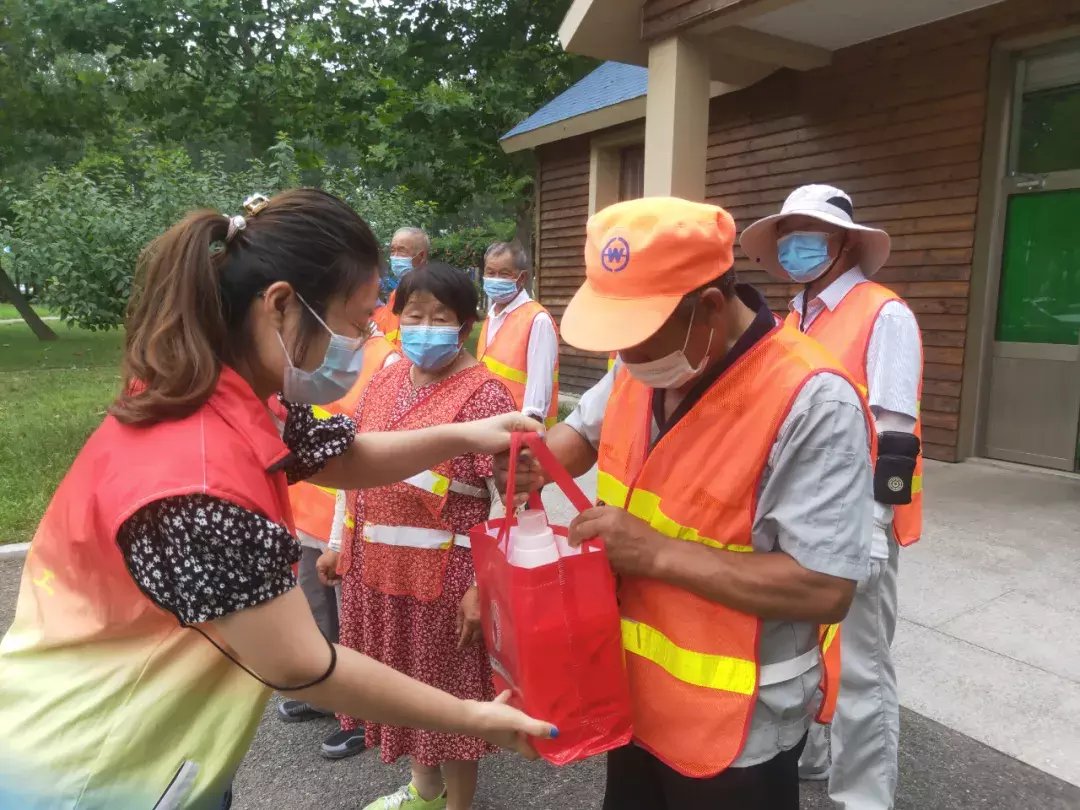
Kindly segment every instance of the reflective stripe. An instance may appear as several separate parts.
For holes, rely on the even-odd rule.
[[[330,419],[334,414],[318,405],[311,405],[310,407],[313,415],[316,419],[323,420]]]
[[[356,524],[355,519],[351,514],[347,514],[345,518],[344,524],[346,528],[351,529],[355,529]]]
[[[826,626],[824,637],[821,642],[821,647],[822,653],[827,652],[834,640],[840,625],[838,624],[831,624]]]
[[[653,528],[668,537],[693,542],[697,542],[710,547],[735,552],[746,553],[754,551],[752,545],[726,543],[703,536],[693,527],[680,524],[664,514],[660,508],[660,496],[642,489],[634,489],[627,510],[630,514],[646,522]],[[600,500],[609,505],[622,506],[626,501],[628,488],[610,474],[599,471],[597,482],[597,493]]]
[[[621,624],[624,649],[652,662],[680,681],[702,687],[748,695],[754,694],[757,673],[755,661],[725,656],[699,653],[678,646],[658,630],[645,624],[623,618]]]
[[[502,378],[524,385],[527,381],[527,372],[512,368],[512,367],[496,360],[489,355],[485,355],[481,360],[491,372]]]
[[[913,496],[922,492],[923,488],[923,475],[913,475],[912,480],[911,488]]]
[[[400,335],[400,329],[395,329],[385,334],[384,338],[393,343],[399,339]]]
[[[503,378],[523,385],[527,383],[527,372],[522,370],[516,369],[493,358],[489,355],[485,355],[480,359],[491,372]],[[552,379],[555,384],[559,381],[559,373],[557,370],[553,372]]]
[[[450,486],[450,479],[431,470],[425,470],[409,478],[405,479],[404,483],[409,484],[422,490],[433,494],[439,497],[445,496]]]
[[[554,427],[558,422],[558,417],[548,417],[544,419],[544,424],[547,429]]]
[[[332,497],[336,498],[338,490],[334,488],[325,487],[314,484],[312,484],[315,488],[323,492]]]
[[[365,541],[393,546],[433,550],[438,549],[448,549],[453,544],[467,548],[471,547],[468,535],[458,535],[445,530],[422,528],[406,526],[388,526],[365,523],[363,531]]]
[[[490,494],[486,489],[469,485],[452,480],[432,470],[426,470],[407,479],[403,482],[440,497],[445,496],[448,490],[463,495],[483,499],[490,499]]]
[[[857,389],[864,398],[868,397],[868,387],[860,384],[856,384]]]
[[[786,682],[798,677],[813,668],[821,659],[820,649],[816,646],[801,655],[791,659],[761,666],[759,674],[759,686],[762,687]]]

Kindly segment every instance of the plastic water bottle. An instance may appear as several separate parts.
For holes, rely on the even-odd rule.
[[[509,554],[508,561],[512,566],[531,569],[557,562],[560,556],[554,533],[548,524],[545,513],[541,510],[526,510],[518,513],[516,525],[509,529]]]

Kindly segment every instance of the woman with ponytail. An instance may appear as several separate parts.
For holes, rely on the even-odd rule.
[[[351,385],[362,364],[362,348],[378,291],[378,246],[368,225],[339,199],[313,189],[248,200],[246,217],[195,211],[152,243],[142,255],[128,317],[123,390],[61,483],[35,535],[23,574],[16,618],[0,647],[0,807],[108,810],[229,807],[231,780],[273,691],[371,721],[477,736],[530,755],[526,737],[556,733],[548,724],[528,718],[502,702],[461,701],[348,649],[329,644],[319,632],[291,570],[300,553],[292,534],[287,486],[299,479],[338,489],[362,489],[397,482],[464,453],[505,451],[511,433],[540,427],[515,414],[406,432],[359,434],[346,416],[316,421],[309,406],[337,400]]]

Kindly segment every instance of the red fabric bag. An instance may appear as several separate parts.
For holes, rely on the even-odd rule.
[[[511,703],[534,717],[557,725],[559,737],[532,741],[541,756],[555,765],[565,765],[630,743],[632,722],[628,682],[624,665],[620,622],[614,578],[600,540],[589,540],[579,555],[563,556],[558,562],[528,570],[508,564],[509,529],[514,523],[513,515],[475,526],[470,535],[481,604],[483,630],[497,691],[512,690]],[[580,512],[592,505],[536,433],[514,435],[510,454],[515,460],[523,443],[529,448],[552,479]],[[506,502],[512,513],[516,474],[511,464]],[[566,537],[566,527],[551,526],[555,533]],[[543,508],[536,495],[533,508]]]

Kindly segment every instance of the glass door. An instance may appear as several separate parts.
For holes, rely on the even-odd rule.
[[[1027,58],[1018,65],[1010,155],[1010,170],[1002,185],[1006,213],[985,449],[991,457],[1068,470],[1080,468],[1080,197],[1080,46]]]

